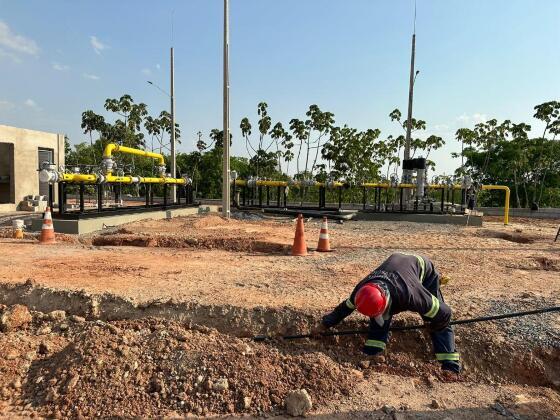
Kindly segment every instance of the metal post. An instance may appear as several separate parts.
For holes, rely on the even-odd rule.
[[[277,207],[279,208],[281,204],[281,188],[279,185],[277,188]]]
[[[445,191],[446,191],[443,187],[441,190],[441,213],[444,213],[444,207],[445,195]]]
[[[229,122],[229,0],[224,0],[224,17],[223,46],[223,164],[222,197],[222,209],[223,217],[230,218],[230,145]]]
[[[366,210],[367,196],[367,188],[365,187],[363,187],[363,194],[362,198],[363,210]]]
[[[408,111],[407,118],[406,136],[405,140],[404,155],[404,159],[406,160],[410,159],[411,136],[412,126],[412,118],[413,96],[415,73],[414,67],[415,57],[415,32],[412,36],[411,61],[410,67],[409,86]],[[408,169],[403,170],[403,183],[410,183],[411,179],[412,171]],[[407,194],[408,197],[408,191]]]
[[[103,210],[103,183],[102,185],[101,183],[97,185],[97,210],[98,212],[102,212]]]
[[[380,187],[378,187],[377,202],[377,211],[380,212],[381,210],[381,197],[382,191]]]
[[[59,182],[58,185],[58,190],[59,210],[59,214],[62,215],[65,211],[65,183],[63,182]]]
[[[270,189],[268,185],[266,187],[266,201],[267,207],[270,206]]]
[[[168,192],[168,184],[163,184],[163,191],[164,189],[163,198],[163,208],[165,209],[167,208],[168,200],[168,196],[167,198]]]
[[[259,188],[257,185],[256,189],[257,188],[258,197],[259,207],[262,207],[263,200],[262,193],[262,187]]]
[[[146,207],[149,207],[150,201],[150,196],[151,184],[144,184],[145,188],[145,203]]]
[[[85,209],[84,200],[84,196],[85,186],[83,182],[82,181],[79,185],[79,203],[80,213],[83,213]]]
[[[404,188],[401,187],[400,190],[400,210],[402,213],[403,209],[403,202]]]
[[[451,193],[451,204],[454,209],[455,201],[454,202],[455,195],[455,190],[452,186]]]
[[[53,207],[54,201],[54,185],[51,183],[49,183],[48,186],[48,205],[52,213],[53,211],[54,213],[54,205]]]
[[[175,114],[175,108],[174,85],[174,50],[171,46],[170,53],[170,87],[171,129],[171,138],[170,151],[171,155],[170,159],[171,171],[171,177],[176,179],[176,147]],[[176,199],[176,194],[177,190],[175,184],[173,184],[171,189],[172,203],[175,203]]]
[[[343,188],[339,187],[338,205],[338,209],[340,210],[342,206],[342,189]]]
[[[245,207],[246,205],[246,193],[247,187],[243,187],[242,190],[242,206]]]

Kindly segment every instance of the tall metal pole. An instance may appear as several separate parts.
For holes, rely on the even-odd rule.
[[[409,91],[408,106],[408,111],[406,133],[404,152],[404,160],[410,159],[411,136],[412,126],[412,118],[413,96],[414,85],[415,71],[414,67],[415,55],[415,32],[412,36],[411,62],[410,69]],[[411,183],[411,170],[403,170],[403,183]]]
[[[224,0],[224,24],[223,67],[223,174],[222,197],[222,211],[223,217],[230,218],[230,141],[229,118],[229,0]]]
[[[171,46],[170,53],[170,91],[171,125],[171,140],[170,144],[171,160],[171,177],[176,179],[176,152],[175,147],[176,143],[175,120],[175,108],[174,85],[174,50]],[[174,203],[176,202],[176,185],[172,183],[172,187],[171,189],[172,193],[171,202]]]

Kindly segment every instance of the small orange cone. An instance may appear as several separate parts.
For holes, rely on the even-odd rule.
[[[302,214],[298,214],[296,229],[291,255],[294,256],[307,256],[307,249],[304,231],[304,227],[303,218]]]
[[[24,235],[23,234],[23,227],[24,225],[23,220],[15,220],[12,222],[13,226],[13,238],[16,239],[23,239]]]
[[[331,250],[328,230],[327,217],[324,217],[322,223],[320,232],[318,245],[316,251],[323,252],[330,252]]]
[[[44,216],[42,228],[39,241],[40,244],[55,244],[55,234],[52,219],[50,207],[47,207]]]

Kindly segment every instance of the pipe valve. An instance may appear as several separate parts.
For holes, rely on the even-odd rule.
[[[114,160],[110,157],[103,157],[102,167],[103,167],[106,173],[110,173],[111,172],[115,169],[117,168],[117,166]]]

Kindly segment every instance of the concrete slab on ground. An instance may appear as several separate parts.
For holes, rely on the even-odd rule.
[[[75,234],[84,234],[89,233],[103,229],[107,227],[112,227],[136,221],[150,219],[163,219],[198,214],[214,212],[218,211],[217,206],[200,206],[198,207],[193,207],[145,212],[137,213],[115,215],[75,220],[53,219],[54,228],[56,232],[60,233]],[[31,230],[36,231],[41,231],[42,219],[34,219],[31,226]]]

